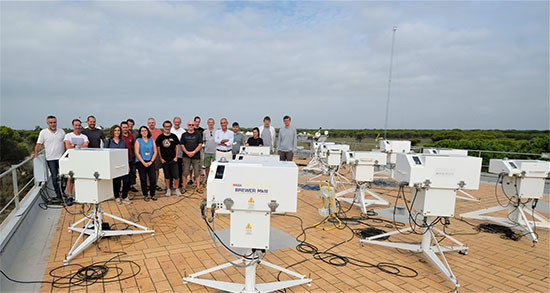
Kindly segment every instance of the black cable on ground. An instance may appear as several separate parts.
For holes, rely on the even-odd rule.
[[[311,254],[313,259],[320,260],[325,263],[336,266],[341,266],[352,265],[364,268],[375,268],[381,271],[400,277],[415,277],[419,274],[414,269],[400,264],[386,262],[372,263],[352,257],[345,256],[330,252],[330,251],[339,246],[350,241],[355,238],[356,234],[348,225],[344,223],[344,227],[339,230],[349,229],[352,232],[351,237],[336,244],[321,252],[315,245],[307,242],[307,236],[306,231],[314,228],[313,226],[305,228],[303,226],[303,220],[297,216],[285,214],[276,214],[272,216],[286,216],[298,219],[300,221],[300,225],[302,232],[295,239],[300,243],[296,246],[296,250],[302,253]],[[310,260],[312,258],[308,258],[297,262],[286,267],[289,268],[300,264]],[[281,271],[276,278],[280,280]]]
[[[125,252],[113,252],[117,254],[106,261],[95,262],[89,265],[85,266],[78,264],[63,265],[52,269],[48,274],[54,279],[51,281],[23,281],[14,279],[8,276],[4,272],[0,270],[1,273],[9,280],[16,283],[27,284],[41,284],[51,284],[53,288],[70,288],[74,286],[82,286],[84,287],[92,285],[98,282],[105,283],[121,282],[121,281],[132,278],[139,274],[141,270],[140,265],[133,261],[127,260],[114,259],[126,254]],[[132,274],[122,277],[124,271],[119,265],[127,263],[132,270]],[[78,268],[76,270],[66,274],[57,274],[57,271],[63,270],[70,267]],[[113,276],[106,277],[109,271],[116,271]]]
[[[487,223],[483,223],[479,225],[478,225],[476,229],[481,232],[485,232],[495,234],[502,234],[500,237],[503,239],[510,239],[515,241],[519,241],[522,237],[524,235],[516,233],[510,228],[505,226],[504,226],[496,224]]]

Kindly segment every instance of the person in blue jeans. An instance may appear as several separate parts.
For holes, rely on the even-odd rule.
[[[64,141],[65,133],[62,128],[57,128],[57,120],[55,116],[51,115],[47,117],[48,128],[40,131],[32,157],[37,157],[39,150],[43,146],[45,150],[45,158],[53,179],[52,182],[54,189],[59,200],[62,200],[62,194],[58,183],[59,165],[59,159],[65,151],[65,146]]]
[[[156,145],[154,140],[151,136],[151,133],[147,127],[141,126],[139,129],[139,138],[136,139],[134,150],[136,157],[136,163],[140,179],[141,187],[145,202],[151,200],[158,200],[155,196],[156,184],[156,178],[154,162],[158,155]],[[150,183],[149,187],[147,186],[148,178]],[[151,197],[148,196],[149,193]]]
[[[128,194],[130,187],[130,183],[129,176],[128,174],[113,179],[113,189],[115,200],[118,204],[123,202],[127,204],[131,203],[128,198]],[[112,148],[123,149],[127,151],[126,142],[121,138],[122,132],[122,128],[118,125],[113,125],[110,129],[109,137],[104,144],[104,148]],[[120,195],[121,191],[121,184],[122,186],[122,196]]]

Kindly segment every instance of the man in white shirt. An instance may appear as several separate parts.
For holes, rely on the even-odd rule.
[[[87,148],[89,141],[87,136],[81,133],[81,121],[78,119],[73,119],[72,124],[73,128],[73,132],[66,134],[64,138],[65,147],[66,149],[75,148]],[[66,202],[67,206],[71,206],[73,202],[73,179],[68,177],[67,184],[67,188],[68,198]]]
[[[44,146],[45,152],[45,157],[47,164],[52,176],[52,181],[54,189],[58,198],[62,199],[60,190],[57,179],[59,171],[59,161],[65,150],[65,146],[64,142],[65,132],[61,129],[57,129],[57,120],[55,116],[51,115],[47,117],[48,128],[41,130],[32,156],[36,157],[41,147]]]
[[[263,141],[263,146],[269,146],[271,149],[271,153],[275,152],[274,151],[275,137],[275,128],[269,124],[272,122],[269,116],[265,116],[263,121],[264,125],[260,126],[259,129],[259,134]]]
[[[232,148],[234,137],[233,132],[227,129],[228,123],[227,118],[222,118],[220,121],[221,129],[216,130],[215,134],[216,152],[216,161],[218,161],[222,158],[226,158],[228,161],[232,159]]]
[[[181,141],[182,134],[186,132],[181,126],[181,118],[179,117],[174,117],[173,120],[173,125],[171,129],[171,133],[177,136],[178,140]],[[178,183],[177,189],[181,189],[182,185],[182,174],[183,170],[182,166],[183,160],[183,152],[181,151],[179,152],[178,153],[177,162],[179,185]],[[170,179],[170,187],[172,187],[173,181],[173,179]]]

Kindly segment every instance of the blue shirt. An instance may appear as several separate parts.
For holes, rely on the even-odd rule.
[[[136,141],[139,145],[139,153],[144,161],[149,162],[147,161],[151,161],[154,151],[153,139],[149,138],[147,144],[142,138],[138,138]],[[139,160],[136,156],[136,162],[139,162]]]

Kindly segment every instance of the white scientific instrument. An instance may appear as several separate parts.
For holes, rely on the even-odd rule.
[[[215,231],[214,216],[207,221],[204,212],[204,207],[210,207],[213,215],[215,209],[219,214],[230,213],[230,247],[247,248],[248,259],[243,257],[237,261],[231,261],[226,258],[227,263],[185,277],[184,281],[231,292],[269,292],[304,284],[308,284],[312,281],[305,276],[268,262],[261,259],[265,250],[269,249],[270,227],[270,217],[272,212],[296,212],[297,196],[298,168],[294,162],[242,161],[233,161],[225,162],[213,162],[207,184],[207,200],[203,207],[203,217],[207,223],[212,222],[211,232]],[[198,277],[233,266],[245,268],[245,284],[203,279]],[[286,273],[297,278],[293,280],[256,284],[256,269],[258,264]],[[217,246],[213,233],[211,233],[214,242]]]
[[[326,159],[326,145],[332,145],[336,144],[332,142],[328,142],[320,139],[327,137],[319,137],[321,138],[317,141],[312,142],[312,158],[309,162],[307,166],[302,169],[306,171],[311,171],[320,172],[324,174],[328,173],[327,172]]]
[[[459,149],[446,149],[428,148],[424,148],[423,151],[424,154],[439,155],[460,156],[468,156],[468,152],[467,150]],[[456,198],[458,199],[462,199],[470,201],[480,202],[480,200],[472,195],[461,189],[457,191],[463,195],[457,195]]]
[[[479,189],[481,166],[481,158],[460,156],[437,156],[421,154],[397,154],[394,179],[411,187],[412,198],[410,207],[420,213],[423,217],[421,224],[417,224],[416,215],[412,219],[416,229],[422,229],[422,244],[416,244],[378,241],[376,239],[408,231],[414,231],[412,223],[410,228],[377,235],[361,240],[362,243],[376,244],[396,248],[409,250],[422,253],[458,288],[459,284],[450,267],[443,253],[450,251],[465,251],[468,247],[449,235],[434,226],[440,218],[454,217],[456,191],[460,189]],[[452,246],[440,246],[434,231],[457,244]],[[442,259],[438,258],[436,252],[440,255]]]
[[[380,140],[379,143],[379,150],[382,152],[387,154],[387,167],[390,172],[390,177],[393,178],[393,174],[395,167],[397,154],[402,153],[411,153],[411,141],[387,140]]]
[[[114,198],[112,183],[112,179],[128,174],[128,153],[126,149],[85,149],[68,149],[59,160],[59,173],[73,178],[75,183],[75,201],[79,203],[89,203],[94,204],[93,211],[69,227],[69,231],[81,232],[64,261],[66,265],[73,258],[93,243],[103,237],[110,236],[125,235],[149,233],[154,234],[154,230],[151,230],[146,227],[107,213],[99,206],[101,202]],[[139,229],[140,230],[103,230],[103,220],[106,217],[114,219]],[[84,234],[89,235],[86,239],[82,241]],[[81,228],[83,223],[87,220],[86,224]]]
[[[468,155],[468,151],[467,150],[459,149],[446,149],[428,148],[424,148],[423,151],[424,154],[443,155],[451,155],[466,156]]]
[[[378,152],[350,151],[342,153],[343,162],[351,166],[352,176],[355,187],[336,193],[336,198],[340,201],[342,201],[359,206],[365,215],[367,212],[367,207],[371,205],[389,205],[390,203],[379,194],[370,189],[371,183],[374,181],[375,167],[380,167],[385,166],[387,157],[385,153]],[[354,197],[350,199],[342,196],[349,193],[353,193]],[[376,199],[367,199],[365,194],[369,194]]]
[[[239,154],[256,155],[270,155],[270,147],[268,146],[242,146],[241,145]]]
[[[349,151],[349,145],[345,144],[327,144],[321,145],[321,149],[320,154],[326,158],[322,161],[326,164],[324,170],[324,172],[309,179],[308,182],[320,182],[314,180],[321,176],[325,175],[329,175],[329,182],[332,188],[336,189],[339,184],[348,184],[352,182],[348,179],[339,172],[339,170],[342,165],[342,156],[345,151]]]
[[[543,194],[545,181],[545,178],[550,178],[550,162],[546,161],[532,160],[523,160],[491,159],[489,165],[489,172],[499,175],[497,184],[501,184],[503,192],[507,198],[508,202],[504,205],[500,205],[493,207],[461,214],[460,217],[493,221],[499,224],[519,229],[523,231],[528,238],[534,243],[538,242],[537,234],[533,231],[537,227],[550,228],[550,220],[535,211],[536,205]],[[506,218],[492,216],[486,215],[507,209],[507,214]],[[526,214],[531,215],[532,220],[528,220]]]

